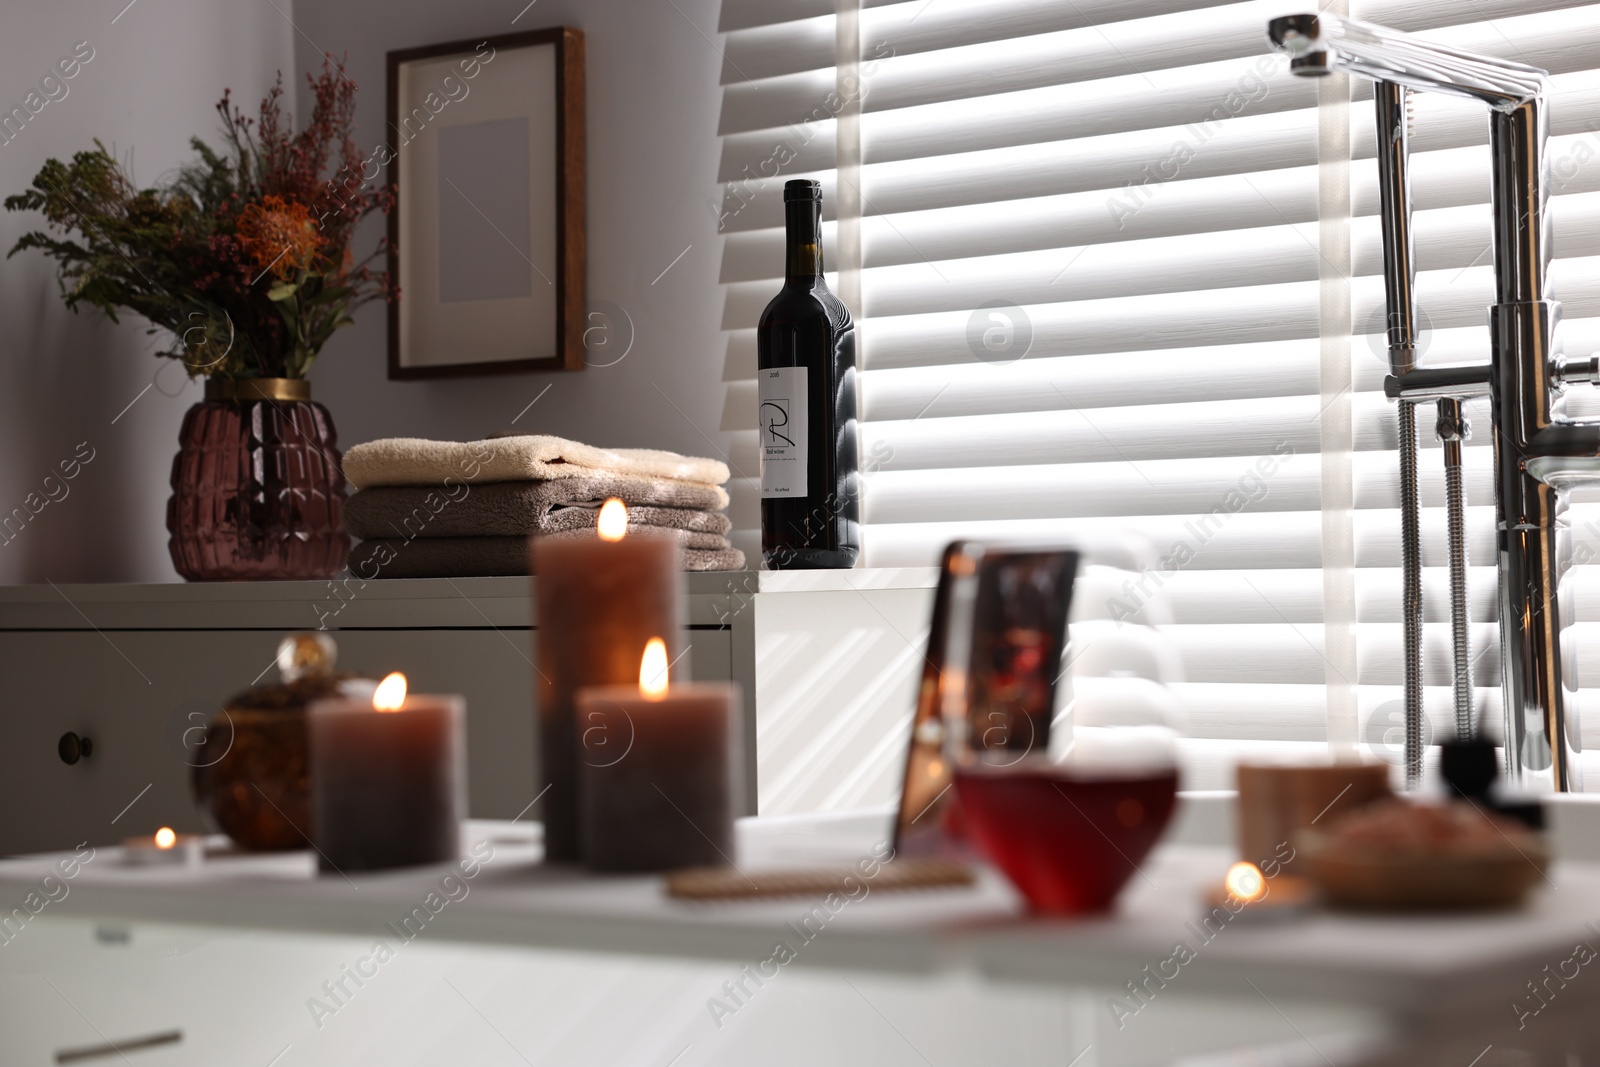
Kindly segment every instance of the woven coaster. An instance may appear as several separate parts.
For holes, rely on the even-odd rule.
[[[865,883],[874,891],[960,886],[970,886],[975,880],[972,869],[966,863],[945,859],[902,859],[883,865],[876,875],[868,878],[853,868],[827,868],[742,872],[733,868],[696,868],[669,873],[666,877],[667,895],[680,899],[703,900],[730,900],[822,895],[832,892],[851,893]]]

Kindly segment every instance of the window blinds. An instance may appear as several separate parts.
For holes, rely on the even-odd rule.
[[[859,160],[858,272],[867,566],[928,565],[951,537],[1139,533],[1182,565],[1160,583],[1185,667],[1190,787],[1228,786],[1231,761],[1246,752],[1327,744],[1320,442],[1329,407],[1321,385],[1318,83],[1291,77],[1264,42],[1267,19],[1313,6],[1296,0],[1205,5],[1184,0],[919,0],[861,5],[854,77],[842,85],[833,0],[726,0],[722,196],[711,202],[725,234],[727,428],[740,439],[737,467],[754,475],[754,325],[782,264],[781,181],[816,176],[834,205],[836,160]],[[1401,673],[1398,489],[1394,407],[1383,399],[1382,268],[1370,85],[1354,83],[1349,108],[1351,395],[1333,409],[1350,413],[1354,583],[1343,617],[1356,619],[1358,731],[1368,752],[1397,760]],[[1574,355],[1600,349],[1600,5],[1550,0],[1357,0],[1350,15],[1551,70],[1555,297],[1565,304],[1561,340]],[[1421,93],[1415,98],[1414,186],[1425,363],[1486,360],[1492,280],[1486,118],[1480,104]],[[1467,460],[1478,712],[1492,732],[1500,721],[1488,412],[1477,405]],[[1432,728],[1452,730],[1442,465],[1428,407],[1420,408],[1427,680]],[[1581,682],[1600,687],[1599,609],[1581,614],[1576,643]],[[1577,502],[1572,512],[1577,559],[1600,561],[1600,504]],[[1581,698],[1585,742],[1600,750],[1600,690]],[[1574,578],[1583,612],[1600,577],[1582,567]],[[1574,390],[1569,409],[1600,415],[1600,400]]]

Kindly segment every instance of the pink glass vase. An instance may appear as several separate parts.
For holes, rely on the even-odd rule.
[[[173,463],[167,521],[171,557],[178,574],[193,581],[326,579],[344,568],[350,543],[341,523],[345,486],[333,422],[325,406],[310,400],[309,383],[299,379],[208,380],[205,399],[187,411],[180,432],[180,449]]]

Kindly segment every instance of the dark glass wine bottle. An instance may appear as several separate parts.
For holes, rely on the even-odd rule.
[[[858,558],[860,539],[859,526],[855,331],[848,308],[825,285],[821,242],[821,191],[815,180],[791,180],[784,190],[787,237],[785,285],[762,313],[758,333],[758,419],[761,459],[761,508],[763,560],[768,569],[850,568]]]

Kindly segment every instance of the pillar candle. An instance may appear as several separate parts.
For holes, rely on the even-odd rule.
[[[312,701],[307,712],[312,791],[311,838],[319,854],[322,869],[346,872],[453,861],[459,857],[461,825],[466,813],[464,698],[451,695],[405,694],[403,675],[392,674],[380,686],[370,702],[345,696]]]
[[[680,654],[682,639],[680,548],[676,538],[626,530],[626,510],[618,499],[605,504],[594,539],[534,538],[532,549],[536,611],[541,774],[536,788],[543,789],[544,856],[551,861],[583,860],[577,800],[577,762],[573,727],[575,693],[584,686],[635,683],[643,650],[651,636],[663,636],[671,660]]]
[[[592,869],[611,871],[656,871],[734,863],[733,829],[740,785],[740,703],[738,687],[723,682],[667,686],[665,649],[658,641],[646,655],[639,684],[584,688],[576,696],[581,843],[585,860]]]

